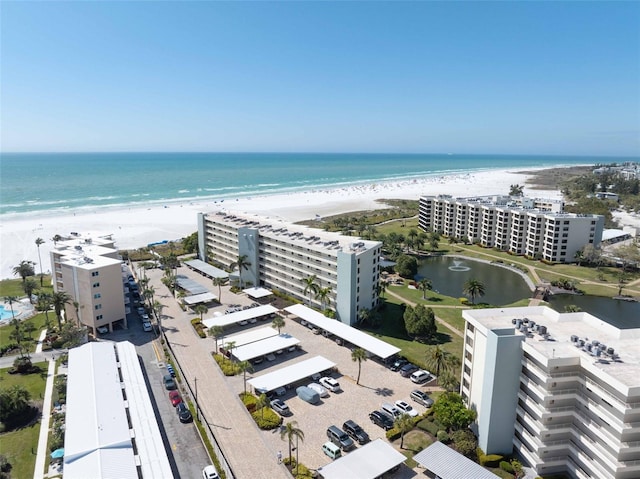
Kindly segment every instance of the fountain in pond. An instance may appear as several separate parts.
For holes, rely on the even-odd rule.
[[[460,261],[455,260],[453,261],[454,265],[447,268],[451,271],[458,272],[465,272],[470,270],[471,268],[467,266],[463,266]]]

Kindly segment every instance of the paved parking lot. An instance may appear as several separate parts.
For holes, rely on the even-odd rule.
[[[283,398],[293,413],[285,421],[294,420],[298,422],[298,427],[304,431],[305,439],[300,445],[299,458],[307,466],[314,469],[329,463],[330,459],[322,453],[321,446],[327,441],[326,430],[331,424],[341,427],[344,421],[352,419],[362,426],[373,440],[385,437],[385,431],[370,422],[368,415],[371,411],[379,409],[382,403],[402,399],[410,403],[421,413],[426,409],[409,399],[410,391],[417,388],[411,381],[374,360],[370,359],[362,363],[360,385],[355,385],[359,367],[351,358],[351,350],[322,335],[315,335],[307,327],[300,325],[297,319],[286,317],[283,331],[301,340],[301,351],[279,355],[274,362],[265,361],[255,366],[254,372],[247,374],[247,379],[265,374],[316,355],[321,355],[336,363],[338,371],[332,375],[341,383],[342,392],[322,399],[318,405],[309,404],[296,397],[294,389],[290,389]],[[275,464],[279,450],[285,457],[288,453],[288,443],[282,440],[277,431],[258,431]],[[218,311],[223,312],[231,304],[249,305],[254,301],[249,297],[231,294],[227,287],[223,287],[222,297],[223,305],[208,310],[207,317]],[[242,392],[244,388],[243,376],[225,377],[226,387],[235,394]],[[266,326],[269,322],[259,322],[242,326],[237,325],[226,329],[227,336]],[[183,267],[179,271],[207,287],[217,295],[217,288],[211,287],[211,281]],[[214,341],[201,339],[197,349],[214,350]],[[417,473],[404,467],[394,477],[412,477]],[[179,325],[172,318],[171,328],[180,327],[188,322],[182,320]],[[194,314],[182,313],[183,320],[194,318]],[[199,376],[199,384],[207,379]],[[429,387],[424,385],[419,388],[428,391]],[[175,300],[168,298],[164,303]],[[166,335],[171,341],[172,334]],[[165,322],[165,327],[169,327],[169,322]]]

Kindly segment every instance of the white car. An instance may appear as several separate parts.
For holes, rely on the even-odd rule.
[[[106,334],[109,333],[109,328],[106,326],[98,326],[97,329],[98,333],[102,334]]]
[[[332,392],[336,393],[337,392],[341,391],[340,384],[336,380],[330,377],[322,377],[319,381],[320,384]]]
[[[321,385],[317,383],[311,383],[307,385],[307,387],[317,392],[320,396],[321,397],[325,397],[329,396],[329,393],[326,388]]]
[[[412,373],[410,377],[411,381],[417,384],[421,384],[431,380],[433,378],[430,372],[425,370],[419,370]]]
[[[219,476],[214,466],[210,465],[205,467],[202,474],[203,478],[204,479],[219,479]]]
[[[146,321],[144,322],[143,323],[143,330],[146,332],[151,332],[152,330],[152,326],[150,322]]]
[[[418,413],[411,405],[404,401],[400,400],[399,400],[395,402],[395,406],[402,412],[400,413],[406,414],[412,417],[417,417]]]

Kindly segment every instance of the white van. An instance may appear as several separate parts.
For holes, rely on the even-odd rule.
[[[388,415],[390,417],[395,420],[395,418],[399,417],[402,413],[396,406],[390,403],[383,403],[381,407],[381,411]]]
[[[331,442],[327,442],[323,444],[322,449],[325,454],[329,457],[334,460],[340,457],[341,457],[341,450],[338,446]]]

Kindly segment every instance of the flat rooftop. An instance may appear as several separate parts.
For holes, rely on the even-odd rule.
[[[579,358],[581,364],[589,369],[595,368],[596,373],[609,376],[629,388],[640,388],[640,318],[638,322],[638,328],[621,330],[586,312],[568,313],[559,313],[546,306],[529,307],[463,310],[464,320],[472,322],[476,327],[481,327],[487,330],[500,330],[513,329],[516,334],[523,334],[527,345],[547,358]],[[600,360],[571,341],[572,335],[589,343],[596,340],[610,348],[619,356],[619,360],[614,360],[605,355]],[[535,333],[527,335],[516,330],[511,320],[524,318],[546,327],[549,335],[549,340]]]
[[[364,251],[382,245],[376,241],[367,241],[357,237],[345,236],[338,233],[325,231],[291,223],[279,219],[250,214],[225,212],[220,211],[209,213],[205,216],[211,219],[238,228],[244,227],[258,229],[261,236],[278,239],[280,238],[294,244],[298,243],[312,249],[330,250],[350,252]]]

